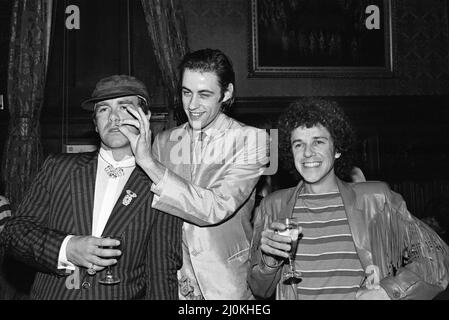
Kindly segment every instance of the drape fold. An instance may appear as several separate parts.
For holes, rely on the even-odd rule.
[[[169,105],[169,116],[170,126],[174,126],[174,112],[180,105],[180,97],[178,89],[179,79],[178,70],[178,66],[183,56],[189,51],[183,9],[181,0],[141,0],[144,11],[150,37],[152,41],[154,52],[161,71],[164,83],[167,89]]]
[[[8,103],[10,114],[10,119],[8,131],[8,137],[3,151],[2,178],[5,184],[5,195],[10,201],[12,208],[17,207],[40,167],[43,160],[43,154],[40,133],[40,115],[43,102],[51,32],[51,24],[53,0],[14,0],[12,12],[7,86],[8,92]]]

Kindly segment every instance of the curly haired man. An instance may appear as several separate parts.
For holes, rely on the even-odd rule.
[[[342,179],[351,167],[351,156],[355,139],[353,130],[342,110],[335,102],[317,98],[305,98],[292,103],[279,120],[280,136],[280,152],[301,176],[302,180],[296,187],[276,191],[265,198],[257,209],[252,243],[250,271],[248,281],[254,295],[261,298],[271,297],[276,291],[276,299],[432,299],[448,285],[449,249],[433,230],[410,214],[402,197],[390,189],[386,183],[380,182],[345,183]],[[294,257],[293,263],[300,276],[296,281],[286,281],[287,271],[291,268],[285,263],[292,248]],[[301,227],[290,233],[285,233],[286,226],[278,218],[296,218]]]

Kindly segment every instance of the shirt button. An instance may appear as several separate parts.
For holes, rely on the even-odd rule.
[[[83,282],[82,284],[82,288],[85,289],[89,289],[91,286],[92,285],[88,282]]]

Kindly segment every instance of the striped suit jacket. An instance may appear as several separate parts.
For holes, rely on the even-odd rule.
[[[133,171],[106,224],[103,234],[123,235],[122,249],[123,253],[113,270],[122,279],[119,285],[107,286],[99,284],[98,280],[105,276],[105,271],[99,272],[94,276],[88,275],[85,268],[80,268],[73,272],[56,269],[60,247],[66,235],[91,235],[94,195],[98,153],[90,153],[50,156],[45,162],[16,213],[9,220],[0,236],[0,247],[26,263],[38,269],[31,291],[31,298],[38,299],[177,299],[177,271],[182,265],[181,239],[182,221],[178,218],[163,213],[151,208],[153,195],[150,189],[151,181],[143,171],[138,167]],[[124,200],[127,189],[138,195],[127,206]]]

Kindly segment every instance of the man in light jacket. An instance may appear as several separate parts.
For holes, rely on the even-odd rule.
[[[144,170],[154,183],[151,188],[154,193],[153,207],[166,213],[184,219],[183,232],[183,266],[178,274],[180,299],[249,299],[253,298],[246,281],[249,264],[249,252],[252,229],[250,221],[255,199],[255,186],[268,161],[266,153],[267,137],[265,130],[260,130],[240,123],[224,114],[224,109],[229,108],[234,98],[235,75],[231,62],[225,54],[218,50],[205,49],[187,54],[181,63],[182,101],[188,122],[159,134],[151,147],[149,125],[146,115],[141,110],[133,115],[138,119],[128,123],[140,128],[140,134],[126,133],[131,142],[137,162]]]

